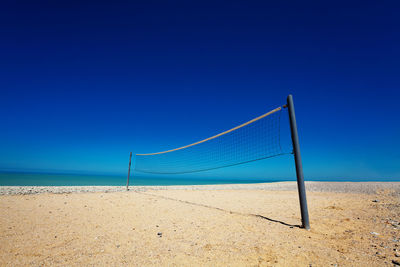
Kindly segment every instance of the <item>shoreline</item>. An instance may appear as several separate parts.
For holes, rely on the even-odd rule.
[[[323,192],[346,193],[351,193],[374,194],[383,190],[389,190],[393,194],[400,195],[400,182],[326,182],[306,181],[306,190],[310,192]],[[297,182],[274,182],[272,183],[229,184],[203,185],[181,185],[159,186],[129,186],[129,191],[167,190],[255,190],[278,191],[297,191]],[[77,193],[91,193],[100,192],[104,193],[119,192],[126,192],[126,186],[0,186],[0,195],[24,195],[50,193],[56,194]]]

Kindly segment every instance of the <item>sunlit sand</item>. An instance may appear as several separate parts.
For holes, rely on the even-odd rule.
[[[125,265],[144,266],[307,266],[377,266],[392,265],[400,248],[400,216],[399,183],[308,183],[308,200],[311,224],[311,230],[307,231],[298,227],[301,222],[298,199],[295,183],[278,183],[267,185],[231,185],[168,187],[156,187],[154,191],[149,187],[133,188],[128,192],[61,193],[57,194],[51,193],[0,196],[0,266],[33,265],[49,265],[80,266],[84,265],[119,266]],[[342,191],[340,193],[320,191]]]

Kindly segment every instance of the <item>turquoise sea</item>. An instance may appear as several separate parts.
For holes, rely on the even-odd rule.
[[[71,174],[47,173],[27,173],[5,172],[0,174],[0,186],[91,186],[95,185],[102,186],[121,186],[126,185],[127,176],[121,175],[105,175]],[[213,184],[249,183],[276,182],[279,180],[247,179],[207,178],[198,178],[178,176],[162,176],[164,175],[150,177],[134,175],[130,177],[130,185],[190,185]]]
[[[82,174],[38,173],[34,172],[30,173],[26,172],[0,172],[0,186],[92,186],[96,185],[101,186],[121,186],[126,185],[126,175],[100,175]],[[182,176],[178,175],[172,176],[163,175],[153,176],[142,176],[135,174],[130,179],[130,185],[191,185],[214,184],[232,184],[255,183],[262,183],[288,181],[295,181],[294,177],[290,179],[253,179],[227,178],[221,177],[215,178],[196,176],[198,177]],[[306,177],[306,181],[334,181],[339,182],[348,181],[352,182],[371,181],[384,181],[389,182],[396,181],[400,181],[400,178],[386,179],[370,179],[340,178],[332,179],[322,178],[318,179]]]

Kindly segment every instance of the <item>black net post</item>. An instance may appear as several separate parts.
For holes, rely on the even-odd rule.
[[[131,165],[132,152],[130,152],[129,164],[128,171],[127,181],[126,188],[127,191],[130,189],[128,188],[129,186],[130,171]]]
[[[302,227],[306,229],[310,229],[309,219],[308,212],[306,196],[306,192],[304,182],[304,178],[300,150],[295,113],[292,94],[287,97],[287,104],[289,116],[291,130],[291,134],[293,146],[293,150],[295,162],[297,179],[299,197],[300,203],[302,222]]]

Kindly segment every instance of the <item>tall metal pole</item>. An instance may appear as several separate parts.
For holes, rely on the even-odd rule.
[[[128,189],[129,184],[130,172],[131,164],[132,152],[130,152],[129,164],[128,173],[127,180],[126,189],[128,192],[129,188]]]
[[[300,203],[302,222],[302,227],[306,229],[310,229],[309,219],[308,212],[304,179],[300,149],[298,136],[297,125],[295,116],[295,112],[292,95],[287,96],[287,104],[289,116],[291,130],[291,134],[293,146],[293,150],[295,162],[297,179],[298,191]]]

